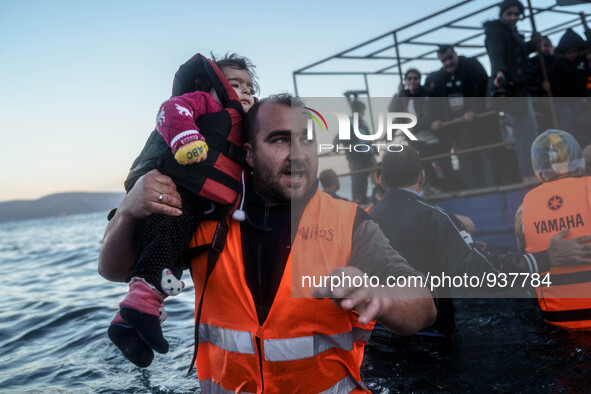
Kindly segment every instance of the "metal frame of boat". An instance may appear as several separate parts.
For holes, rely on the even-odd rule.
[[[426,16],[299,69],[293,72],[293,80],[296,96],[299,92],[297,79],[308,76],[358,76],[363,78],[367,96],[372,97],[368,77],[390,75],[400,83],[403,79],[402,66],[434,71],[442,67],[435,52],[440,44],[449,44],[459,49],[467,56],[481,57],[486,56],[481,18],[494,16],[491,11],[499,5],[500,1],[476,0],[462,0]],[[507,248],[515,248],[514,215],[525,194],[537,183],[509,185],[475,190],[465,190],[453,193],[438,194],[429,198],[447,210],[471,217],[477,226],[476,237],[492,245]],[[520,29],[527,37],[535,30],[537,18],[538,33],[552,37],[579,25],[581,8],[591,9],[591,1],[563,0],[521,0],[526,7],[524,19],[530,19],[532,30]],[[451,37],[450,41],[433,40],[428,37]],[[474,149],[490,149],[499,145],[477,147]],[[368,100],[369,114],[373,113],[370,99]],[[552,22],[540,23],[544,16]],[[353,70],[363,65],[363,71]],[[588,21],[590,13],[585,11],[585,16]],[[391,86],[397,86],[396,80]]]

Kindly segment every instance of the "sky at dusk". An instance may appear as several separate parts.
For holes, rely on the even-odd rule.
[[[74,191],[123,191],[123,182],[130,166],[153,129],[159,105],[170,96],[173,77],[178,67],[197,52],[220,54],[235,52],[250,58],[256,66],[262,97],[279,92],[294,92],[293,71],[443,8],[444,2],[430,0],[404,1],[302,1],[292,2],[260,1],[243,2],[183,1],[20,1],[0,0],[0,115],[2,119],[0,151],[0,201],[38,198],[52,193]],[[349,88],[361,88],[363,81],[311,78],[297,83],[301,96],[337,96]],[[398,79],[392,78],[372,81],[377,95],[388,97],[395,92]],[[590,13],[590,5],[579,7]],[[488,19],[497,17],[495,8]],[[484,5],[491,1],[477,0]]]

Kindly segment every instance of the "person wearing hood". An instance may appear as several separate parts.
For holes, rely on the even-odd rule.
[[[521,247],[527,253],[535,253],[547,248],[552,237],[566,231],[565,240],[591,234],[591,177],[584,176],[585,162],[582,149],[573,136],[562,130],[550,129],[538,136],[531,147],[531,161],[535,174],[543,183],[527,193],[522,204],[517,211],[515,225],[517,237]],[[591,265],[587,263],[568,266],[556,266],[549,269],[549,277],[551,284],[538,286],[536,290],[543,318],[550,324],[569,329],[591,329]]]
[[[529,97],[528,80],[528,54],[534,51],[536,46],[534,40],[525,43],[524,36],[517,31],[516,25],[525,10],[523,4],[517,0],[504,0],[499,4],[500,10],[500,19],[484,23],[485,39],[485,44],[491,64],[491,76],[489,84],[489,93],[494,96],[523,97]],[[526,98],[522,99],[514,100],[509,105],[503,103],[508,133],[506,140],[514,139],[519,170],[524,182],[534,181],[534,177],[529,162],[529,148],[539,132],[531,101]]]
[[[555,52],[559,66],[557,70],[557,75],[552,86],[552,92],[555,97],[588,97],[586,84],[588,71],[586,65],[585,53],[591,36],[591,32],[585,23],[585,34],[588,41],[586,41],[569,27],[561,38]]]
[[[556,61],[557,65],[551,73],[551,87],[553,96],[557,97],[556,112],[558,127],[565,130],[571,130],[573,135],[581,145],[585,146],[591,142],[587,128],[591,120],[588,115],[589,109],[586,97],[590,96],[587,90],[587,78],[590,73],[590,69],[586,67],[586,61],[585,54],[591,34],[583,14],[581,18],[583,24],[587,41],[570,28],[566,30],[555,50]]]

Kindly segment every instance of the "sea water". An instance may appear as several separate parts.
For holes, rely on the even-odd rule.
[[[97,261],[101,238],[107,222],[105,213],[101,213],[0,224],[0,266],[2,270],[0,321],[0,392],[74,392],[185,393],[198,391],[197,375],[186,373],[192,355],[194,340],[194,290],[186,272],[184,277],[187,287],[181,294],[165,301],[169,318],[164,324],[165,337],[170,341],[170,353],[156,356],[150,368],[141,369],[126,361],[107,336],[106,329],[127,289],[125,284],[108,282],[97,274]],[[521,299],[492,300],[457,300],[458,333],[450,340],[422,337],[401,338],[389,346],[368,348],[362,368],[362,379],[374,393],[439,392],[591,392],[591,335],[571,333],[543,324],[535,300]]]

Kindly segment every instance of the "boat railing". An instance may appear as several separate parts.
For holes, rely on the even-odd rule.
[[[500,184],[491,186],[453,191],[445,191],[429,192],[429,199],[444,199],[463,196],[470,196],[512,190],[537,185],[539,182],[529,179],[529,180],[508,184]],[[437,160],[450,159],[454,156],[459,156],[471,153],[513,146],[515,142],[512,138],[507,140],[475,146],[468,148],[455,150],[452,148],[447,152],[439,154],[421,157],[421,162],[426,163]],[[345,177],[357,174],[370,173],[378,173],[381,169],[381,163],[378,162],[377,165],[357,170],[338,173],[338,177]],[[504,112],[491,110],[475,114],[474,118],[479,119],[488,118],[494,116],[502,117]],[[458,118],[449,121],[441,122],[440,128],[451,127],[460,124],[469,122],[462,118]],[[338,156],[342,156],[343,152],[338,152],[336,148],[332,151],[319,154],[319,158],[324,158]]]

